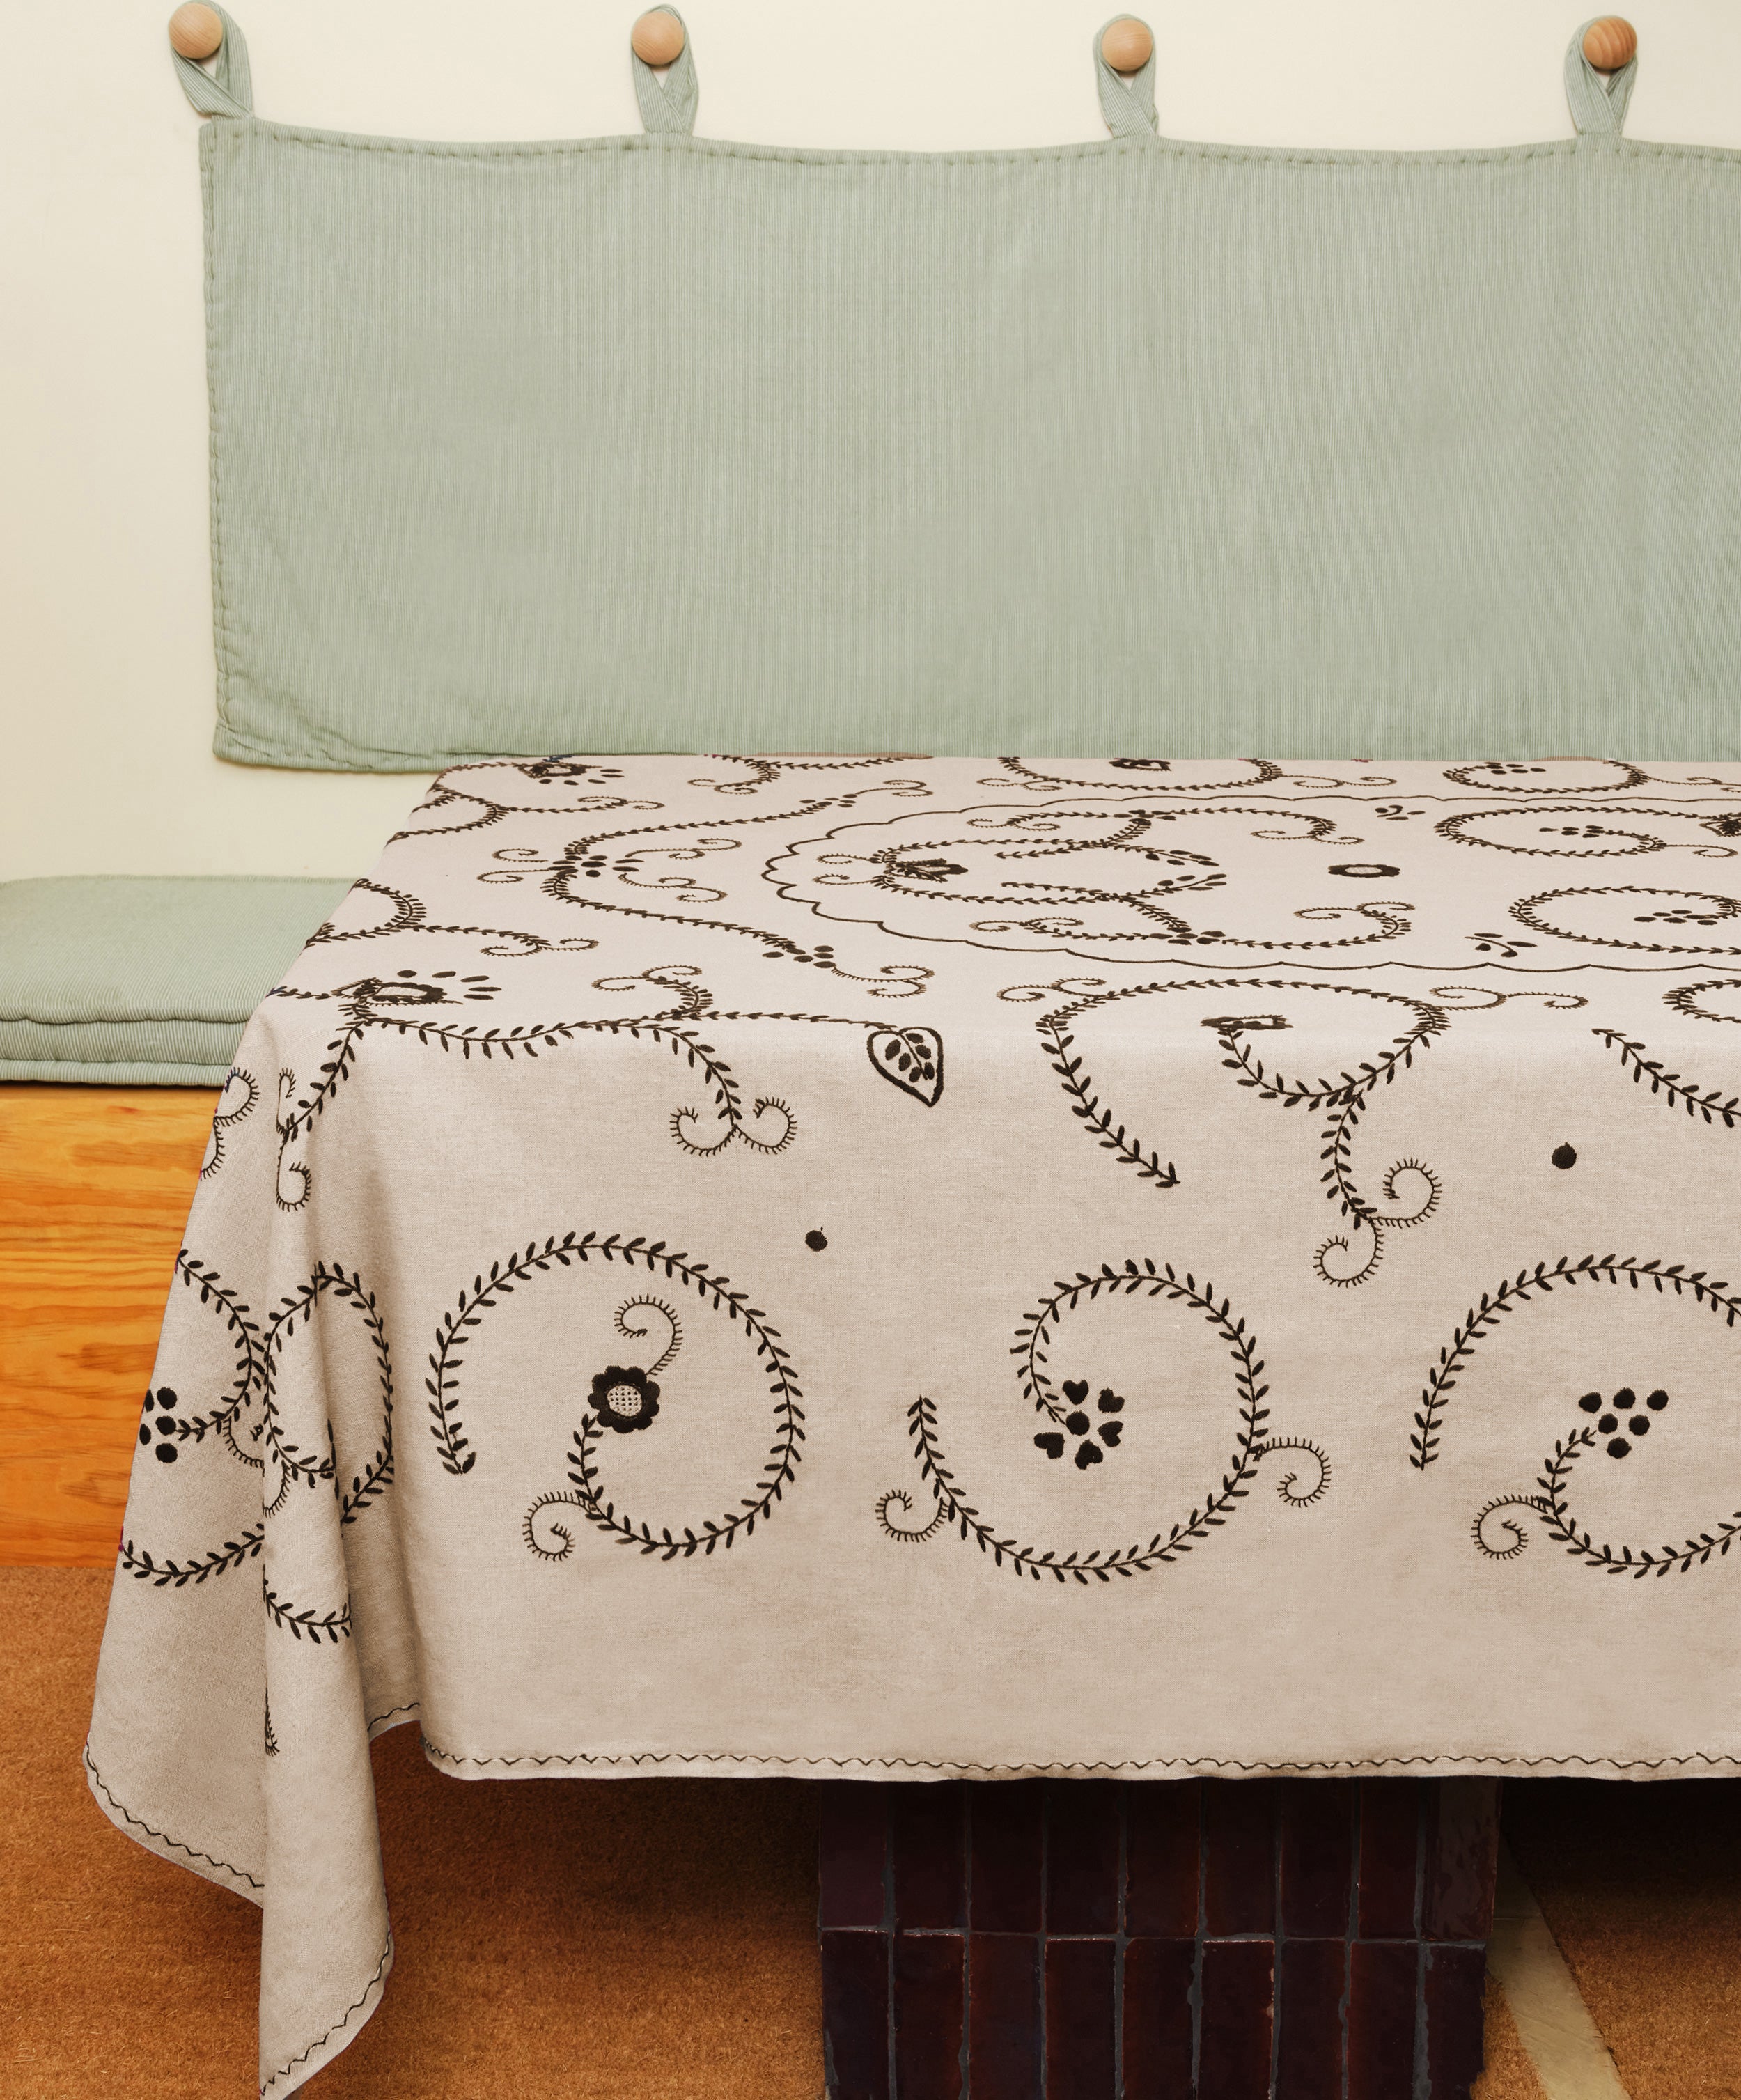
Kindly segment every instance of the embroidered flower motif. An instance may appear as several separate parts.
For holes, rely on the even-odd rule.
[[[1242,1015],[1230,1015],[1206,1017],[1199,1024],[1219,1034],[1285,1030],[1292,1026],[1285,1016],[1276,1013]]]
[[[1170,770],[1172,761],[1163,759],[1148,758],[1114,757],[1107,761],[1110,766],[1116,769],[1138,771],[1164,772]]]
[[[1340,876],[1367,879],[1386,878],[1399,875],[1400,869],[1394,865],[1373,862],[1331,864],[1328,872]]]
[[[600,783],[623,778],[622,769],[604,766],[589,760],[553,757],[518,767],[527,778],[543,782]]]
[[[593,1376],[591,1383],[591,1405],[601,1426],[624,1433],[648,1427],[659,1412],[659,1387],[642,1370],[612,1365]]]
[[[1064,1418],[1064,1429],[1078,1440],[1074,1453],[1076,1467],[1082,1471],[1104,1460],[1101,1444],[1110,1449],[1118,1445],[1124,1425],[1117,1420],[1102,1421],[1096,1427],[1087,1410],[1089,1387],[1086,1380],[1065,1381],[1062,1386],[1064,1396],[1072,1410]],[[1036,1434],[1033,1442],[1051,1458],[1062,1458],[1066,1447],[1066,1436],[1056,1430]],[[1095,1402],[1096,1411],[1104,1415],[1117,1415],[1125,1408],[1125,1400],[1109,1388],[1104,1388]]]
[[[890,873],[896,877],[925,881],[941,882],[950,876],[967,873],[964,866],[945,860],[938,855],[928,858],[907,861],[895,860],[891,865]]]

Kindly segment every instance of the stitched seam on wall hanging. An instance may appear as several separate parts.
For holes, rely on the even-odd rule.
[[[1300,148],[1241,146],[1176,139],[1084,141],[1051,148],[926,152],[891,149],[838,149],[760,146],[735,141],[661,135],[553,141],[459,142],[428,141],[324,130],[255,119],[258,128],[282,143],[332,152],[366,152],[465,160],[503,160],[672,153],[822,168],[890,167],[919,173],[945,169],[1095,166],[1112,159],[1161,156],[1174,160],[1388,174],[1415,168],[1522,165],[1536,161],[1602,152],[1618,162],[1689,160],[1741,170],[1741,148],[1588,135],[1509,147],[1403,152],[1382,148]]]
[[[218,134],[214,125],[207,125],[201,136],[201,173],[205,223],[205,287],[209,428],[214,650],[218,672],[217,712],[220,726],[227,732],[232,674],[232,655],[229,631],[229,611],[225,595],[222,488],[223,435],[218,400],[220,368],[216,315],[216,174],[214,165]]]

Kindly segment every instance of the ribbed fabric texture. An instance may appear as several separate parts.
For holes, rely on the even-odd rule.
[[[1661,757],[1741,755],[1741,153],[1627,141],[1619,130],[1632,77],[1567,67],[1577,139],[1507,149],[1413,154],[1263,150],[1163,142],[1148,128],[1153,77],[1099,75],[1113,139],[1056,150],[923,155],[770,150],[692,138],[695,58],[638,82],[655,133],[608,140],[477,146],[346,136],[218,113],[205,126],[220,754],[265,764],[393,770],[496,752],[826,749],[1454,757],[1638,749]]]
[[[0,1079],[174,1084],[221,1083],[247,1018],[348,889],[343,881],[287,878],[180,877],[36,878],[0,884]]]

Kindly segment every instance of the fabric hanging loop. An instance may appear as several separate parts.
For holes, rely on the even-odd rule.
[[[202,116],[246,118],[253,115],[251,74],[245,40],[238,25],[222,7],[213,7],[223,23],[223,33],[211,73],[200,64],[172,51],[174,64],[191,105]]]
[[[1579,135],[1592,134],[1619,137],[1622,133],[1625,115],[1637,74],[1638,61],[1636,55],[1613,73],[1606,76],[1591,64],[1584,52],[1584,38],[1593,23],[1586,23],[1576,32],[1566,52],[1565,71],[1567,99],[1575,126]]]
[[[1153,50],[1142,67],[1130,75],[1119,74],[1107,61],[1102,46],[1103,36],[1113,22],[1125,18],[1113,16],[1095,33],[1093,48],[1100,100],[1107,126],[1114,136],[1146,139],[1158,135],[1158,123],[1154,95],[1156,53]]]
[[[671,14],[685,29],[682,50],[661,77],[630,48],[635,90],[645,129],[649,133],[691,134],[694,130],[699,98],[699,86],[693,59],[693,42],[681,15],[675,7],[666,7],[663,11]]]

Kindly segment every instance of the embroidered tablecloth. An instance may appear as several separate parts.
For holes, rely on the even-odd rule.
[[[1581,761],[1466,765],[655,757],[477,763],[448,771],[253,1020],[220,1104],[143,1412],[87,1757],[97,1798],[140,1842],[264,1903],[262,2080],[288,2092],[342,2046],[376,2002],[391,1957],[367,1751],[371,1733],[416,1718],[435,1764],[456,1776],[1576,1771],[1652,1776],[1739,1768],[1741,1243],[1741,770]]]

